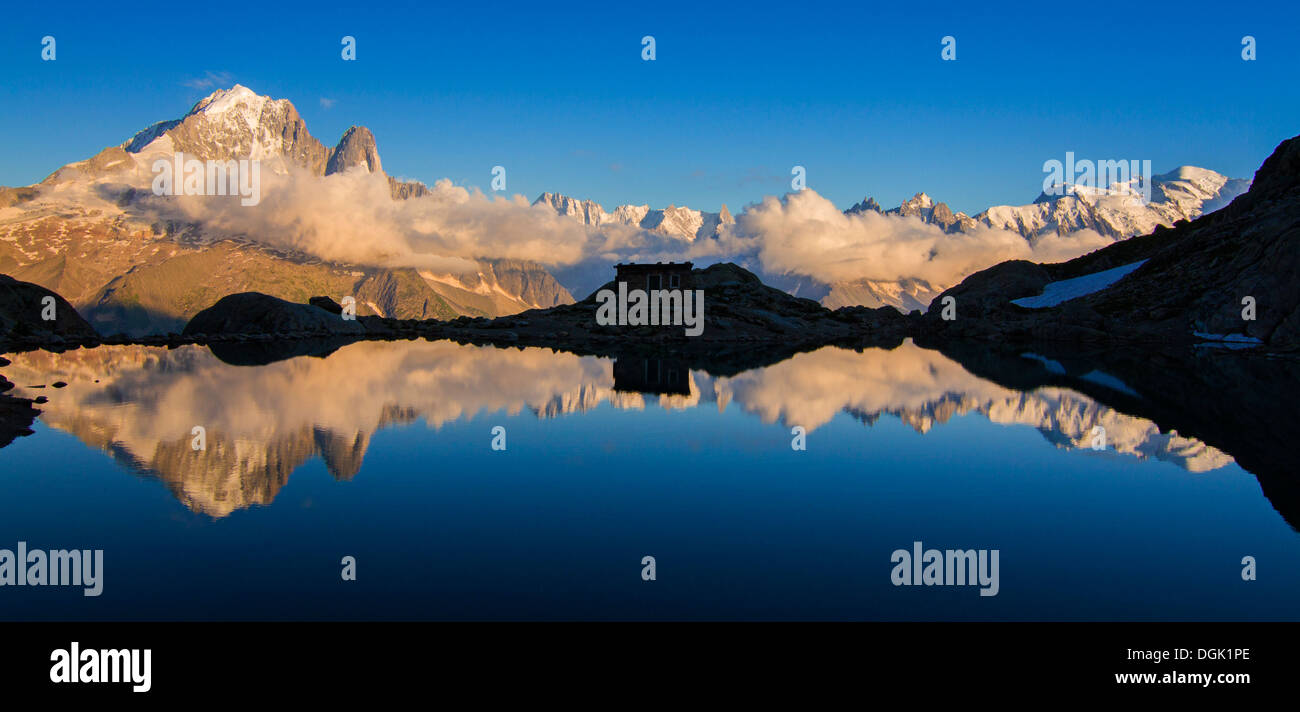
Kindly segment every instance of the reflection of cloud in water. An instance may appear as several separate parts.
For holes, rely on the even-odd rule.
[[[1162,432],[1149,420],[1123,414],[1069,389],[1045,387],[1022,393],[976,377],[940,352],[920,348],[908,341],[892,351],[873,349],[862,352],[830,347],[797,356],[764,369],[746,372],[734,377],[717,379],[713,388],[720,403],[733,400],[765,421],[804,426],[810,431],[830,421],[835,414],[846,411],[870,425],[883,414],[893,415],[923,434],[956,415],[978,412],[998,424],[1031,426],[1040,429],[1049,440],[1061,447],[1090,449],[1094,426],[1104,427],[1108,446],[1121,453],[1170,461],[1197,473],[1231,464],[1232,457],[1196,440]]]
[[[349,478],[358,473],[372,434],[387,425],[423,419],[433,427],[494,412],[552,417],[591,409],[607,401],[619,409],[643,409],[649,400],[670,411],[712,402],[723,412],[732,403],[767,422],[818,428],[843,411],[870,425],[883,414],[896,416],[922,433],[956,415],[978,412],[997,423],[1031,425],[1060,447],[1088,448],[1093,425],[1105,426],[1109,446],[1122,453],[1171,461],[1195,472],[1230,464],[1230,457],[1197,441],[1161,432],[1150,421],[1121,414],[1068,389],[1044,388],[1023,394],[975,377],[951,359],[908,343],[891,351],[872,349],[861,352],[829,347],[731,377],[714,378],[700,371],[689,373],[689,395],[649,395],[615,390],[610,361],[535,348],[521,350],[416,341],[354,343],[325,358],[302,357],[258,367],[231,366],[202,348],[105,347],[57,354],[36,352],[15,355],[6,371],[28,398],[27,384],[69,382],[42,407],[42,420],[108,452],[135,469],[161,478],[189,508],[219,517],[240,508],[271,502],[296,467],[318,454],[335,478]],[[189,446],[195,424],[207,429],[207,450],[195,453]]]
[[[115,455],[132,466],[160,476],[190,508],[218,516],[249,505],[269,503],[295,467],[319,453],[335,477],[348,478],[357,473],[371,433],[386,425],[423,418],[434,427],[488,412],[520,413],[526,408],[541,416],[583,411],[612,398],[622,407],[638,407],[639,394],[613,394],[608,365],[598,359],[533,349],[523,351],[463,346],[448,342],[360,342],[345,347],[324,359],[303,357],[254,368],[227,365],[199,346],[171,350],[143,347],[109,347],[56,354],[37,352],[18,355],[9,370],[20,384],[69,382],[43,406],[43,420]],[[191,429],[198,424],[207,430],[207,449],[199,454],[190,448]]]

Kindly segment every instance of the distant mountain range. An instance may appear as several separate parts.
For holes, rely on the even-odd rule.
[[[589,200],[578,200],[567,196],[545,192],[532,203],[551,206],[559,214],[580,220],[583,224],[595,227],[613,224],[635,227],[688,242],[698,239],[718,237],[721,230],[736,222],[726,205],[722,205],[719,212],[711,213],[671,205],[662,209],[652,209],[647,205],[621,205],[607,213],[601,205]]]
[[[1221,208],[1250,188],[1251,180],[1229,178],[1211,170],[1190,166],[1183,166],[1151,178],[1151,200],[1145,203],[1135,186],[1135,180],[1102,189],[1063,185],[1058,195],[1041,194],[1032,204],[1017,206],[1004,205],[991,207],[973,217],[951,210],[944,202],[936,202],[926,193],[918,193],[895,209],[883,210],[871,196],[845,210],[845,214],[858,214],[869,211],[915,218],[940,227],[947,233],[970,232],[981,227],[1003,229],[1018,233],[1032,243],[1049,234],[1063,235],[1087,228],[1117,240],[1151,232],[1158,225],[1169,226],[1179,220],[1189,220]]]
[[[1208,169],[1186,166],[1151,178],[1151,201],[1144,202],[1131,181],[1100,190],[1066,185],[1059,196],[1040,195],[1034,203],[1017,206],[994,206],[972,217],[919,192],[896,208],[884,209],[871,196],[843,211],[847,216],[871,212],[915,220],[938,227],[948,234],[971,233],[981,229],[999,229],[1017,233],[1033,246],[1046,235],[1064,235],[1087,229],[1115,241],[1149,233],[1158,225],[1169,226],[1221,208],[1250,187],[1249,179],[1232,179]],[[551,206],[556,212],[592,226],[617,224],[637,226],[687,242],[718,237],[721,230],[735,222],[725,204],[717,214],[676,206],[654,211],[647,206],[622,205],[607,213],[599,203],[546,192],[533,202]],[[818,301],[830,308],[857,305],[872,307],[893,306],[903,311],[924,310],[933,298],[953,284],[937,284],[914,278],[886,281],[862,279],[823,283],[811,278],[763,272],[759,265],[747,264],[761,274],[765,282]]]
[[[239,85],[207,95],[182,117],[159,122],[85,160],[63,166],[37,185],[0,189],[0,272],[54,290],[65,297],[101,333],[124,332],[133,335],[181,330],[191,316],[229,294],[252,290],[300,303],[315,295],[356,296],[359,313],[401,318],[450,318],[458,315],[495,316],[571,303],[608,279],[610,259],[605,256],[550,270],[535,262],[478,255],[467,269],[437,270],[332,261],[295,249],[271,247],[272,241],[162,209],[150,190],[153,161],[179,152],[204,161],[259,160],[266,174],[286,175],[293,169],[320,178],[358,171],[385,177],[391,201],[406,201],[431,195],[430,186],[385,175],[373,133],[363,126],[350,127],[332,149],[311,135],[291,101],[273,99]],[[1152,199],[1148,204],[1121,191],[1073,189],[1022,206],[994,206],[970,217],[922,193],[887,211],[869,197],[843,211],[850,216],[873,212],[919,222],[953,235],[997,228],[1015,233],[1032,246],[1046,236],[1091,230],[1115,242],[1215,210],[1245,190],[1250,182],[1194,167],[1183,167],[1152,178]],[[679,206],[620,205],[609,211],[593,201],[547,192],[533,201],[596,231],[606,228],[644,231],[651,246],[634,255],[703,254],[702,263],[731,259],[759,273],[767,283],[832,308],[852,305],[893,306],[903,311],[925,308],[935,296],[952,285],[905,277],[890,281],[853,279],[825,282],[804,275],[764,271],[756,254],[732,255],[708,241],[721,241],[737,223],[725,204],[715,213]],[[362,232],[346,239],[362,242],[368,237]],[[310,230],[292,224],[284,230]]]
[[[943,229],[946,233],[969,233],[982,228],[1001,229],[1020,234],[1031,246],[1047,235],[1065,235],[1082,230],[1092,230],[1115,241],[1150,233],[1157,225],[1170,226],[1181,220],[1190,220],[1223,207],[1250,187],[1250,180],[1229,178],[1211,170],[1187,165],[1151,178],[1151,200],[1145,203],[1137,190],[1131,190],[1133,181],[1103,189],[1068,186],[1056,196],[1041,194],[1033,203],[1019,206],[1004,205],[991,207],[973,217],[951,210],[944,202],[936,202],[925,193],[919,193],[892,210],[883,211],[870,196],[845,211],[848,215],[869,210],[916,219]],[[907,311],[926,308],[933,298],[952,284],[931,284],[923,280],[907,279],[894,282],[859,280],[829,284],[821,302],[831,308],[856,304],[868,306],[891,305]]]
[[[201,160],[261,160],[264,172],[284,172],[290,163],[323,177],[356,168],[384,174],[373,134],[364,127],[350,127],[332,150],[312,136],[289,100],[273,100],[238,85],[203,98],[183,118],[156,123],[119,145],[106,148],[94,157],[64,166],[35,186],[0,189],[0,272],[50,288],[65,296],[101,333],[125,332],[132,335],[180,330],[192,315],[230,293],[257,291],[300,302],[314,295],[355,296],[359,313],[404,318],[450,318],[458,315],[493,316],[572,302],[572,297],[541,265],[517,260],[481,259],[473,270],[454,274],[327,262],[313,256],[270,248],[258,241],[221,233],[200,222],[185,222],[159,212],[149,201],[153,160],[179,152]],[[393,201],[429,194],[428,186],[386,176]]]

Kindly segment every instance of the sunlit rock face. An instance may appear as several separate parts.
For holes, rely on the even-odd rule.
[[[720,378],[699,370],[687,373],[685,393],[644,393],[615,388],[612,361],[540,349],[503,349],[438,342],[355,342],[325,357],[300,357],[255,367],[229,365],[203,347],[161,348],[132,346],[16,354],[4,371],[20,396],[48,395],[40,420],[108,453],[132,471],[160,479],[187,508],[214,517],[273,501],[296,468],[318,456],[335,479],[349,479],[362,473],[371,436],[387,426],[422,421],[431,428],[492,412],[548,418],[592,411],[603,404],[619,409],[737,408],[766,422],[815,430],[843,412],[870,426],[887,414],[924,433],[958,416],[975,412],[998,424],[1033,426],[1058,448],[1089,449],[1096,426],[1104,427],[1111,450],[1139,458],[1157,458],[1197,473],[1229,464],[1233,458],[1196,440],[1162,432],[1149,420],[1128,416],[1063,387],[1019,392],[974,376],[955,361],[907,342],[894,350],[823,348],[770,366]],[[195,450],[195,427],[203,427],[204,449]],[[69,384],[59,390],[32,388],[60,381]]]
[[[107,147],[94,156],[59,167],[38,185],[0,189],[0,272],[59,292],[101,333],[140,335],[178,331],[199,311],[234,293],[255,291],[299,303],[317,295],[356,296],[358,314],[405,318],[451,318],[458,315],[497,316],[573,302],[571,294],[539,263],[524,259],[490,258],[492,250],[478,250],[479,259],[454,260],[436,271],[389,258],[391,250],[376,243],[374,220],[358,226],[338,226],[330,219],[310,226],[301,218],[318,214],[321,206],[348,200],[348,212],[387,215],[401,202],[409,212],[440,211],[433,187],[385,175],[373,132],[361,126],[349,127],[333,150],[311,135],[292,103],[237,86],[212,92],[181,117],[155,123],[119,145]],[[171,163],[179,154],[196,161],[257,161],[259,201],[234,220],[220,209],[226,195],[174,196],[155,193],[156,162]],[[326,244],[355,246],[360,252],[336,252]],[[325,196],[320,203],[289,198],[298,195]]]

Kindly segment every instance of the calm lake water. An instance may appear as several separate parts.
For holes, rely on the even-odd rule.
[[[655,359],[605,359],[552,352],[411,341],[351,343],[324,357],[304,356],[257,366],[231,365],[204,348],[121,347],[9,354],[13,364],[1,370],[25,397],[48,396],[34,433],[0,450],[0,548],[104,549],[103,594],[86,598],[78,588],[0,586],[0,619],[860,619],[883,620],[1300,619],[1300,537],[1234,456],[1061,386],[1017,390],[977,377],[954,360],[907,342],[894,350],[825,348],[763,367],[720,376]],[[998,550],[999,593],[983,597],[976,586],[895,586],[891,554],[918,541],[928,548]],[[1141,386],[1096,371],[1089,379],[1130,398]],[[356,581],[341,580],[344,556],[356,557]],[[1052,361],[1029,354],[1023,369],[1051,369]],[[1257,581],[1241,578],[1246,555],[1257,561]],[[646,555],[655,559],[655,581],[641,578]],[[495,426],[505,428],[505,450],[492,449]],[[196,425],[206,430],[205,450],[192,449]],[[805,432],[806,450],[791,449],[796,425]],[[1098,426],[1105,429],[1106,450],[1092,449]]]

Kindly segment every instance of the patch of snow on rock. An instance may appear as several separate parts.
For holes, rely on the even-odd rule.
[[[1012,300],[1012,303],[1025,308],[1039,308],[1054,307],[1064,302],[1103,290],[1138,268],[1146,262],[1143,260],[1118,267],[1074,278],[1047,283],[1040,295]]]

